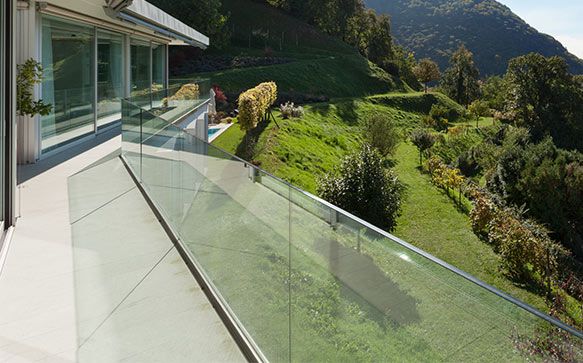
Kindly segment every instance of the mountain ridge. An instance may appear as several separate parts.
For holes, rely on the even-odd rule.
[[[508,61],[512,58],[534,52],[539,53],[547,57],[557,55],[566,59],[572,74],[583,74],[583,61],[571,53],[557,40],[547,34],[541,33],[518,16],[509,7],[493,0],[364,0],[368,8],[374,9],[377,14],[388,14],[391,18],[392,32],[395,39],[407,49],[414,52],[417,59],[429,58],[437,62],[442,70],[448,67],[449,58],[460,45],[465,45],[474,55],[474,59],[482,76],[505,73]]]

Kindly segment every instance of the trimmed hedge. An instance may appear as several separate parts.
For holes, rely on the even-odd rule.
[[[165,98],[161,101],[166,104],[170,100],[192,100],[196,99],[200,97],[200,92],[198,84],[193,83],[189,83],[182,86],[172,97]]]
[[[253,88],[248,90],[240,95],[238,100],[239,116],[239,123],[242,130],[248,131],[256,127],[258,123],[264,116],[269,107],[277,100],[277,85],[273,82],[264,82]]]

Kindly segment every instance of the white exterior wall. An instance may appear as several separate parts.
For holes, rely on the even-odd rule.
[[[193,131],[196,136],[201,139],[208,141],[208,119],[209,107],[210,103],[208,102],[198,108],[194,113],[180,122],[177,126],[181,128]]]
[[[16,64],[21,64],[30,58],[41,61],[40,46],[40,42],[37,41],[37,24],[36,17],[38,16],[33,2],[28,8],[17,8],[15,16],[15,32],[16,40],[15,44]],[[40,135],[36,132],[37,124],[40,126],[40,117],[16,116],[17,134],[17,158],[18,164],[31,163],[35,162],[39,158],[37,145]],[[34,93],[37,100],[40,95],[40,86],[37,86]]]

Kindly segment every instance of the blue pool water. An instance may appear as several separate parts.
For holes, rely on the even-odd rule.
[[[211,136],[221,130],[219,129],[208,129],[208,137],[210,138]]]

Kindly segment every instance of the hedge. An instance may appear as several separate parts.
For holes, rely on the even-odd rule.
[[[239,116],[238,118],[240,126],[242,130],[250,130],[256,127],[258,123],[264,116],[269,107],[277,100],[277,85],[273,82],[266,82],[260,84],[254,88],[247,90],[239,96],[238,102]]]
[[[530,277],[534,273],[541,277],[556,276],[560,271],[559,261],[570,257],[570,252],[550,239],[544,229],[536,226],[532,223],[522,221],[512,215],[509,211],[499,207],[475,186],[469,183],[464,186],[472,201],[473,207],[470,213],[470,222],[475,233],[486,237],[500,256],[507,271],[515,277],[523,279]],[[461,187],[464,183],[464,179],[457,169],[449,169],[438,156],[433,156],[425,162],[423,169],[431,174],[433,183],[446,190],[460,188],[461,197]],[[536,234],[532,229],[536,228]]]

